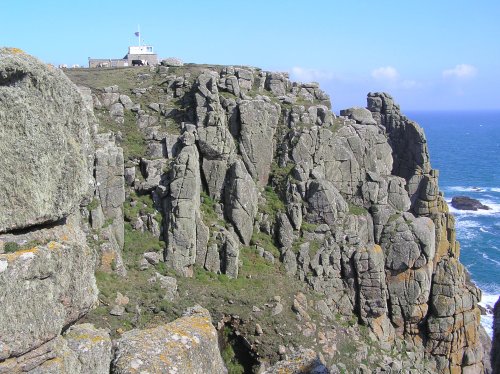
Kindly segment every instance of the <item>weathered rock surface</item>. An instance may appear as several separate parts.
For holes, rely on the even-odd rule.
[[[169,186],[169,192],[165,202],[165,211],[167,218],[167,226],[165,230],[167,234],[166,263],[172,268],[188,277],[192,275],[192,266],[195,264],[197,243],[196,226],[197,217],[200,215],[199,209],[200,203],[201,181],[200,176],[199,153],[194,143],[194,134],[186,131],[183,135],[183,142],[184,146],[177,156],[172,167]]]
[[[241,161],[236,161],[231,167],[229,174],[228,185],[225,192],[226,214],[229,220],[233,223],[242,243],[248,245],[252,236],[253,228],[253,221],[257,212],[257,191],[254,182],[247,172],[245,167]]]
[[[59,70],[44,64],[32,57],[9,49],[0,49],[0,118],[1,128],[0,147],[3,163],[0,173],[0,199],[2,203],[0,207],[0,232],[18,229],[59,220],[67,216],[77,208],[82,199],[89,191],[91,185],[92,145],[85,103],[76,86]]]
[[[103,374],[109,373],[111,360],[112,343],[108,332],[101,329],[96,329],[92,324],[83,324],[70,327],[63,336],[59,336],[25,355],[16,358],[12,358],[0,363],[0,373],[7,373],[12,374],[17,373],[44,374],[86,374],[90,373]]]
[[[240,130],[240,141],[242,156],[244,162],[251,176],[259,182],[261,186],[265,186],[267,183],[273,159],[273,152],[274,148],[273,139],[279,119],[279,109],[274,105],[261,100],[253,100],[251,101],[243,101],[239,106],[241,127]]]
[[[39,233],[38,240],[46,242],[46,244],[36,245],[28,249],[0,255],[0,360],[13,356],[17,356],[27,353],[59,335],[64,327],[80,318],[93,306],[97,299],[97,290],[94,276],[95,254],[86,244],[85,235],[80,231],[77,218],[70,220],[67,225],[50,230],[46,233]],[[13,241],[21,238],[6,237],[1,240]]]
[[[95,164],[94,170],[96,187],[95,198],[100,203],[91,212],[91,220],[92,228],[99,230],[101,235],[105,240],[100,247],[101,253],[100,265],[101,269],[110,272],[114,266],[120,275],[125,275],[126,273],[122,258],[122,251],[124,244],[124,229],[123,204],[125,200],[124,177],[124,165],[123,152],[122,148],[116,146],[115,140],[113,134],[107,133],[96,135],[95,145],[96,143]]]
[[[116,349],[112,367],[112,372],[117,374],[149,372],[168,373],[178,373],[187,372],[195,374],[216,373],[227,373],[218,348],[217,334],[215,329],[212,325],[210,314],[203,308],[197,306],[190,309],[180,318],[168,324],[145,330],[132,330],[125,333],[116,343]]]

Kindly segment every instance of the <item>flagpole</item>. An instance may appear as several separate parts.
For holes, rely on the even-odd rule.
[[[138,29],[139,37],[138,35],[139,39],[139,46],[141,46],[141,40],[140,29],[140,25],[138,25]]]

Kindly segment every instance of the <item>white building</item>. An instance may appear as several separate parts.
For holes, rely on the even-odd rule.
[[[141,61],[141,64],[148,65],[158,65],[158,55],[154,52],[153,46],[141,45],[138,46],[129,46],[127,55],[126,55],[121,59],[94,59],[89,57],[89,68],[104,67],[124,67],[133,66],[135,61]]]

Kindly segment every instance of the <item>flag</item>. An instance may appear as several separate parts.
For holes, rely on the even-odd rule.
[[[138,37],[140,36],[140,32],[135,32],[134,35]]]

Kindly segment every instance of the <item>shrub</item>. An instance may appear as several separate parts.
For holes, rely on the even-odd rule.
[[[18,251],[20,248],[19,244],[18,244],[14,242],[7,242],[6,244],[5,242],[4,249],[5,253],[12,253]]]

